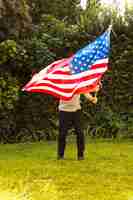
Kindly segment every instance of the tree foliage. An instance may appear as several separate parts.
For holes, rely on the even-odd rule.
[[[30,94],[22,92],[21,89],[26,82],[31,78],[32,74],[40,70],[55,60],[63,57],[67,57],[70,53],[73,53],[95,39],[99,35],[108,28],[110,22],[113,22],[113,28],[111,36],[111,46],[109,70],[105,75],[103,81],[103,86],[98,95],[99,101],[95,107],[89,104],[82,98],[83,113],[82,122],[85,133],[93,137],[115,137],[119,134],[123,136],[132,137],[132,125],[133,113],[132,104],[133,100],[132,83],[132,79],[133,67],[132,63],[133,51],[133,21],[131,9],[126,11],[125,21],[121,18],[116,18],[116,13],[110,13],[102,8],[98,2],[94,0],[88,2],[87,10],[82,10],[79,6],[79,1],[66,0],[64,1],[59,0],[51,1],[34,0],[30,1],[23,0],[19,1],[0,1],[0,6],[3,10],[3,12],[0,11],[0,42],[0,112],[0,142],[7,142],[35,141],[42,139],[55,139],[58,133],[58,114],[57,110],[58,102],[55,98],[45,94]]]
[[[16,37],[20,37],[24,35],[25,33],[25,31],[27,35],[29,33],[27,32],[31,30],[32,19],[29,13],[29,7],[26,0],[17,0],[11,1],[5,0],[1,0],[0,3],[0,40],[3,40],[15,35]]]
[[[63,0],[65,1],[55,0],[53,1],[45,0],[45,2],[42,0],[34,0],[30,1],[30,0],[28,2],[31,9],[31,14],[33,18],[33,21],[38,24],[39,21],[40,23],[40,16],[42,16],[44,14],[49,14],[57,18],[58,19],[63,20],[67,20],[69,22],[73,23],[75,22],[76,14],[78,9],[77,5],[79,2],[79,0]]]

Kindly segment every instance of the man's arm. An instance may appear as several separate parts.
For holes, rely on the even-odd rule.
[[[87,99],[91,102],[95,104],[96,104],[98,100],[95,94],[95,96],[91,95],[93,94],[88,93],[86,94],[84,94]],[[95,89],[96,94],[100,89],[100,86],[98,84]]]
[[[84,94],[85,97],[91,102],[95,104],[97,103],[97,97],[96,96],[92,96],[89,92],[88,94]]]

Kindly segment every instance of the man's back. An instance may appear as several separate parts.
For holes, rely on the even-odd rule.
[[[81,109],[80,102],[80,94],[77,94],[73,96],[72,99],[66,101],[64,100],[60,100],[59,103],[59,108],[58,106],[59,110],[59,111],[74,112]]]

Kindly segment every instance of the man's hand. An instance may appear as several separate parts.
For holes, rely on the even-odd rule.
[[[100,90],[100,86],[98,84],[96,88],[95,87],[95,92],[98,92]]]
[[[98,100],[96,96],[95,97],[91,97],[90,101],[94,104],[96,104]]]
[[[96,96],[92,96],[89,92],[88,94],[85,94],[85,96],[88,100],[94,104],[96,104],[98,100]]]

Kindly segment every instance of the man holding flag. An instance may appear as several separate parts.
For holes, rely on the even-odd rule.
[[[76,94],[70,99],[72,100],[60,100],[59,105],[59,127],[58,146],[58,159],[64,159],[64,152],[66,144],[66,136],[71,124],[74,127],[77,138],[77,156],[78,160],[83,160],[84,158],[85,143],[84,140],[84,134],[81,128],[80,123],[80,114],[81,110],[80,101],[80,94]],[[87,93],[89,94],[84,94],[87,99],[91,102],[95,104],[97,103],[97,98],[95,95],[94,98],[91,94]],[[99,89],[99,86],[97,86],[96,91],[96,93]]]
[[[103,74],[107,71],[108,67],[108,57],[110,46],[110,39],[111,25],[106,31],[93,42],[88,45],[69,58],[67,58],[56,61],[47,67],[42,70],[37,74],[35,74],[31,80],[23,89],[25,91],[32,92],[36,92],[47,93],[57,97],[60,99],[59,107],[60,115],[59,113],[60,119],[60,131],[58,141],[58,159],[63,158],[64,154],[65,144],[65,140],[68,128],[69,128],[69,123],[72,122],[76,131],[77,135],[78,159],[83,159],[84,143],[84,137],[79,125],[80,107],[80,102],[79,100],[80,94],[84,94],[91,102],[96,103],[98,98],[92,96],[90,93],[98,90]]]

